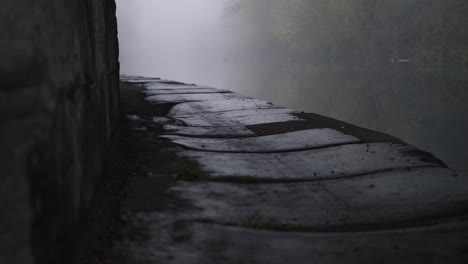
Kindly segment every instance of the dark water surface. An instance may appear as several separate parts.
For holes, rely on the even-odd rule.
[[[449,166],[461,172],[468,173],[468,116],[468,77],[450,72],[413,70],[410,65],[393,65],[383,69],[374,69],[368,70],[319,68],[302,70],[290,69],[273,72],[261,69],[246,72],[242,82],[227,82],[226,88],[237,90],[251,96],[272,101],[276,103],[303,111],[317,113],[393,135],[424,150],[432,153],[441,159]]]

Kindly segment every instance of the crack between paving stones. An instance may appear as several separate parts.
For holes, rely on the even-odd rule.
[[[249,152],[245,151],[241,151],[217,150],[212,150],[208,149],[198,148],[189,147],[179,143],[175,142],[168,138],[164,138],[164,139],[171,140],[172,143],[179,145],[186,149],[204,152],[219,153],[240,154],[266,154],[287,153],[291,153],[312,150],[317,150],[330,148],[335,147],[350,145],[360,145],[355,142],[347,143],[340,143],[317,147],[301,148],[285,150],[269,151],[253,151]],[[238,138],[241,140],[244,138]]]
[[[145,92],[141,92],[147,96],[151,96],[168,95],[190,95],[207,94],[231,94],[234,92],[230,92],[226,91],[227,92],[197,92],[179,93],[163,93],[159,94],[155,93],[156,94],[147,95],[149,94]],[[156,91],[156,89],[149,89],[145,91]],[[178,90],[176,89],[166,89],[169,90]],[[195,89],[199,89],[197,88],[192,88]],[[183,89],[185,88],[180,88]]]
[[[389,172],[406,171],[410,171],[419,169],[430,168],[446,168],[446,166],[438,165],[419,165],[421,166],[402,167],[398,167],[378,170],[367,172],[351,174],[343,175],[338,175],[332,178],[301,179],[285,179],[259,178],[251,176],[228,176],[212,177],[208,176],[202,180],[194,180],[192,181],[207,182],[232,183],[239,184],[274,184],[295,183],[318,182],[330,181],[348,179],[360,177],[377,176],[377,175]]]
[[[241,111],[245,110],[245,111],[264,110],[271,110],[286,109],[288,108],[281,107],[277,106],[279,107],[260,108],[248,108],[236,109],[219,111],[209,112],[199,112],[195,114],[183,115],[170,115],[176,118],[183,118],[195,116],[200,116],[212,114],[228,113],[231,112]],[[276,114],[292,114],[292,115],[296,112],[288,112],[284,113],[273,113]],[[239,116],[242,117],[246,117],[244,116]],[[251,115],[247,115],[245,116],[249,116]]]
[[[337,234],[360,233],[374,233],[392,231],[412,231],[410,229],[414,229],[434,227],[464,222],[468,220],[468,213],[464,211],[454,211],[441,214],[434,214],[423,217],[415,218],[397,222],[365,223],[359,224],[311,226],[287,224],[271,222],[252,227],[245,226],[240,223],[218,222],[214,220],[204,219],[187,219],[181,221],[204,224],[208,224],[231,227],[243,228],[251,230],[259,230],[275,232],[296,233],[319,234]]]

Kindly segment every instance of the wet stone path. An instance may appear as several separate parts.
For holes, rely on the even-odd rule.
[[[123,77],[122,97],[126,119],[131,129],[130,136],[137,147],[132,155],[137,165],[128,184],[127,197],[123,203],[124,219],[127,224],[124,233],[114,247],[110,263],[266,263],[468,263],[468,177],[457,174],[433,156],[389,136],[316,115],[302,113],[224,90],[157,79],[137,77]]]

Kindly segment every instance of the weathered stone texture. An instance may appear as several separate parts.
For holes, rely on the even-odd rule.
[[[73,236],[80,213],[89,204],[95,185],[101,174],[104,155],[112,137],[112,129],[118,115],[118,85],[119,71],[117,31],[114,0],[7,0],[2,2],[0,10],[0,196],[0,263],[54,263],[60,258],[59,254]]]

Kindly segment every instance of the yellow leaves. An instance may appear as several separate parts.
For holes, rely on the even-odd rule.
[[[365,38],[367,30],[365,26],[366,21],[369,17],[369,9],[372,0],[256,0],[237,0],[230,8],[231,12],[235,13],[240,16],[245,26],[245,30],[255,32],[261,36],[268,36],[269,40],[277,41],[278,46],[291,49],[298,54],[310,54],[316,52],[332,52],[351,41],[360,40]]]
[[[271,15],[272,17],[272,31],[275,36],[281,41],[287,43],[292,42],[298,31],[297,22],[297,18],[287,13],[284,9],[280,9],[274,8]]]

